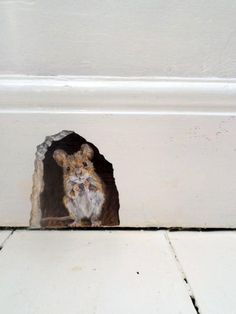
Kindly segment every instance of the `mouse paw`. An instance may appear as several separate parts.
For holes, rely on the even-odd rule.
[[[82,225],[81,221],[74,221],[73,223],[69,224],[69,227],[73,228],[77,227],[81,227]]]
[[[95,220],[91,222],[92,224],[91,223],[92,227],[100,227],[102,224],[100,220]]]

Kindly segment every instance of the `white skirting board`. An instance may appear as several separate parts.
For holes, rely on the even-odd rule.
[[[113,165],[116,184],[119,194],[120,207],[119,214],[121,227],[213,227],[232,228],[236,227],[236,81],[230,80],[173,79],[111,78],[91,78],[57,77],[53,78],[15,77],[0,78],[0,167],[1,171],[0,184],[0,226],[28,226],[31,208],[32,177],[34,170],[34,165],[36,148],[49,136],[65,130],[72,130],[94,144],[109,162]]]

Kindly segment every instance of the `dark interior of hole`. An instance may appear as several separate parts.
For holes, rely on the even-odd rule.
[[[53,158],[53,152],[57,149],[62,149],[69,154],[73,154],[79,150],[82,144],[87,143],[93,148],[94,152],[93,163],[96,171],[105,184],[106,201],[103,206],[101,218],[102,224],[104,226],[112,226],[119,225],[119,198],[113,174],[113,165],[105,159],[103,155],[100,154],[98,149],[91,143],[87,142],[84,138],[73,132],[59,141],[54,141],[45,154],[44,165],[44,189],[40,197],[41,209],[43,218],[41,223],[42,227],[66,227],[72,220],[60,220],[62,221],[50,219],[50,220],[43,219],[49,217],[61,217],[68,216],[68,212],[62,201],[64,195],[63,180],[63,171],[61,167],[57,165],[57,164]]]

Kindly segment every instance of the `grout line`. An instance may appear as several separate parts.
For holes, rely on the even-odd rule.
[[[168,232],[165,232],[165,237],[167,241],[172,255],[176,263],[176,265],[186,285],[188,293],[194,308],[197,314],[201,314],[197,302],[190,284],[188,280],[184,270],[179,259],[170,239],[168,235]]]
[[[27,226],[0,226],[0,230],[10,230],[17,231],[15,230],[37,231],[71,231],[69,230],[76,231],[88,231],[86,230],[95,231],[158,231],[179,232],[205,232],[226,231],[236,231],[236,228],[224,228],[226,227],[220,228],[214,227],[210,228],[192,227],[123,227],[117,226],[105,227],[107,226],[101,227],[80,227],[72,228],[74,227],[54,228],[34,228]]]
[[[10,233],[1,244],[0,247],[0,252],[2,250],[5,244],[13,234],[15,230],[16,229],[9,229],[12,231]]]

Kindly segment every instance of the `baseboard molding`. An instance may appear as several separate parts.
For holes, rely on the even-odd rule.
[[[73,112],[98,114],[102,113],[115,114],[208,114],[214,115],[236,114],[236,79],[218,79],[180,78],[145,78],[141,77],[137,78],[107,77],[86,77],[58,76],[54,77],[22,76],[0,76],[0,112],[3,113],[71,113]]]
[[[0,162],[2,194],[0,198],[0,226],[28,226],[31,208],[41,201],[41,195],[32,193],[32,186],[37,187],[42,174],[35,152],[45,153],[44,148],[50,147],[52,136],[55,140],[55,148],[60,149],[54,134],[63,134],[63,130],[72,131],[97,147],[99,151],[113,167],[116,186],[119,193],[119,213],[120,227],[145,228],[156,227],[203,228],[236,228],[236,213],[235,209],[236,199],[236,148],[235,144],[236,126],[236,80],[200,79],[131,78],[35,77],[0,77],[0,117],[1,149]],[[58,195],[59,199],[53,200],[54,205],[63,200],[56,188],[52,193]],[[44,216],[57,218],[66,216],[68,212],[59,214]],[[37,182],[33,184],[32,176],[35,170],[39,176]],[[65,143],[69,147],[72,143],[78,145],[78,136],[76,141]],[[47,174],[51,168],[52,164],[47,165]],[[57,179],[50,186],[55,188]]]

